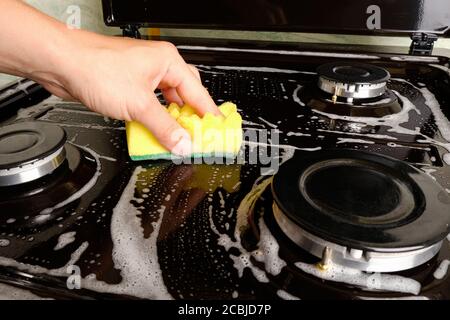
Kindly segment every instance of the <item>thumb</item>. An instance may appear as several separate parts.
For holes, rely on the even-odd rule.
[[[176,155],[185,156],[192,154],[192,144],[190,134],[183,128],[179,124],[175,119],[170,116],[165,107],[161,105],[159,101],[154,94],[149,94],[147,101],[148,105],[141,108],[135,113],[133,113],[133,120],[140,122],[148,129],[149,129],[156,138],[163,146]]]

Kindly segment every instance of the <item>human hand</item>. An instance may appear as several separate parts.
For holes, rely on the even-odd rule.
[[[54,94],[64,98],[80,101],[92,110],[112,118],[129,121],[138,121],[148,128],[163,145],[174,153],[182,155],[190,154],[192,147],[190,136],[165,110],[155,95],[154,91],[160,88],[167,102],[175,102],[180,105],[186,103],[192,106],[201,117],[208,112],[217,115],[221,114],[207,91],[202,85],[198,71],[193,66],[186,64],[173,45],[167,42],[101,37],[97,37],[98,41],[81,44],[72,55],[72,61],[66,62],[69,67],[64,67],[60,83],[41,81],[44,86]]]

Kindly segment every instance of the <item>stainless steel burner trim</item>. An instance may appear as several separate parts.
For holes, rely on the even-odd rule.
[[[410,269],[420,265],[428,261],[438,253],[443,242],[441,241],[428,247],[414,248],[401,248],[397,250],[391,249],[377,249],[377,251],[365,251],[336,244],[325,240],[311,234],[300,227],[285,215],[274,201],[273,206],[274,217],[282,231],[295,243],[305,250],[317,257],[323,259],[325,264],[331,263],[367,272],[393,272]]]
[[[0,169],[0,186],[11,186],[20,184],[32,181],[42,177],[52,172],[56,169],[63,163],[66,158],[66,154],[64,146],[55,152],[44,158],[31,163],[9,169]]]
[[[381,95],[385,92],[386,88],[386,82],[372,84],[368,83],[345,83],[337,82],[333,80],[325,78],[321,76],[318,81],[318,85],[320,89],[326,92],[335,96],[350,99],[349,103],[355,98],[360,99],[377,97]]]

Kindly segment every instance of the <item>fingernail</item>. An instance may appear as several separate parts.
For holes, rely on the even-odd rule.
[[[188,156],[192,154],[192,144],[191,139],[190,139],[186,137],[182,137],[175,146],[172,150],[172,153],[177,154],[175,155],[184,156],[182,157]]]

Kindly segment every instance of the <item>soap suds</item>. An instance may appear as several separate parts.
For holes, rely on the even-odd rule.
[[[5,247],[9,246],[10,242],[10,240],[6,239],[0,239],[0,247]]]
[[[54,248],[55,251],[63,249],[66,246],[71,243],[75,241],[75,237],[76,233],[77,232],[74,231],[70,232],[64,233],[59,236],[57,244]]]
[[[30,291],[0,283],[0,300],[53,300],[49,298],[43,298],[34,294]]]
[[[324,280],[344,283],[367,289],[389,291],[393,292],[410,293],[416,295],[420,293],[421,288],[421,284],[417,281],[413,279],[395,275],[375,273],[371,274],[354,269],[332,264],[325,270],[319,268],[315,265],[301,262],[294,263],[300,270]]]
[[[114,246],[112,255],[115,267],[121,270],[122,282],[116,285],[112,285],[102,282],[96,280],[95,275],[90,275],[82,280],[82,286],[95,291],[106,292],[121,294],[128,294],[137,297],[151,299],[172,299],[163,281],[162,274],[157,257],[157,238],[165,207],[161,206],[157,211],[159,214],[159,220],[153,223],[154,230],[148,239],[144,238],[140,219],[138,216],[141,214],[131,202],[134,198],[134,193],[138,175],[145,170],[141,167],[137,167],[134,172],[122,194],[120,199],[113,211],[111,226],[111,234]]]
[[[448,269],[450,265],[450,260],[444,259],[446,260],[443,260],[433,274],[434,278],[439,279],[439,280],[444,278],[447,275]]]
[[[280,290],[277,291],[277,295],[284,300],[299,300],[301,299],[285,291],[280,289]]]
[[[350,143],[367,144],[373,144],[376,142],[372,141],[360,139],[348,138],[338,138],[338,140],[337,144]]]

